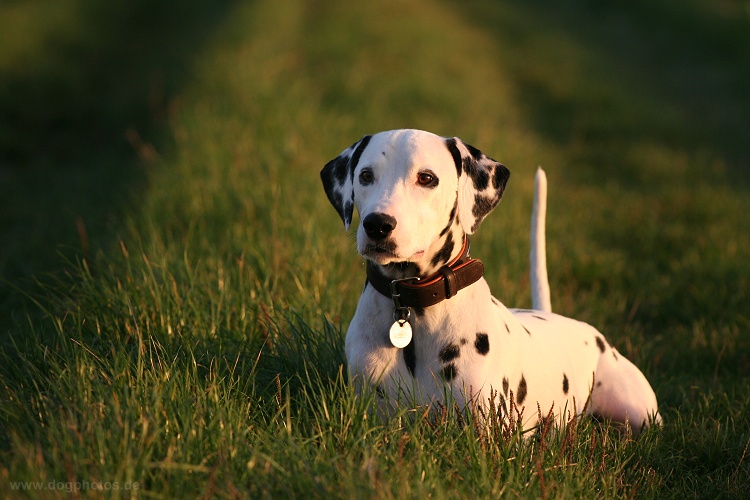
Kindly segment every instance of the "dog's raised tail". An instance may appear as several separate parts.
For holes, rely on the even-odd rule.
[[[546,241],[545,230],[547,195],[547,183],[546,174],[540,166],[535,174],[534,193],[534,199],[531,222],[530,279],[533,309],[542,311],[551,312],[551,304],[546,259]]]

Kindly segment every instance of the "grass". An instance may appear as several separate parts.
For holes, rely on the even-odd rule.
[[[352,2],[131,2],[126,6],[40,0],[0,6],[0,332],[0,491],[4,497],[98,495],[104,487],[123,497],[544,497],[745,498],[750,492],[750,335],[750,222],[748,120],[750,113],[749,14],[742,2],[633,2],[621,4],[492,1],[391,0],[376,6]],[[509,166],[513,174],[504,201],[473,238],[473,253],[484,260],[494,293],[510,306],[528,306],[528,228],[533,170],[541,163],[549,176],[548,253],[554,310],[592,323],[645,372],[656,390],[665,424],[635,441],[621,439],[605,425],[585,420],[526,439],[502,424],[479,429],[474,415],[447,410],[434,416],[407,410],[397,421],[383,422],[367,413],[369,398],[356,396],[346,381],[342,339],[364,278],[362,264],[322,191],[317,174],[323,164],[365,133],[397,127],[415,127],[461,137]],[[18,490],[20,482],[38,483],[41,490]]]

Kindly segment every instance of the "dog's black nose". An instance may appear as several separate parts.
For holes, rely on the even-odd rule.
[[[363,226],[368,237],[374,240],[381,240],[389,236],[397,224],[396,219],[389,215],[382,213],[371,213],[363,219]]]

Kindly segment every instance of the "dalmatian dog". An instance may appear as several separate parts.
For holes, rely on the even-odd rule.
[[[468,238],[500,201],[510,174],[509,169],[457,138],[444,138],[425,131],[405,129],[365,136],[325,165],[321,172],[325,192],[348,230],[356,206],[360,219],[356,234],[357,250],[366,260],[367,280],[345,337],[345,348],[350,377],[359,389],[369,386],[375,390],[381,409],[392,413],[398,404],[435,405],[450,401],[459,404],[496,405],[505,416],[514,406],[525,429],[538,425],[539,415],[563,418],[582,413],[609,420],[637,435],[643,427],[660,422],[655,394],[641,371],[609,344],[603,335],[590,325],[550,312],[544,248],[543,224],[546,181],[537,177],[537,199],[534,211],[532,265],[533,310],[509,309],[493,296],[483,276],[483,264],[469,255]]]

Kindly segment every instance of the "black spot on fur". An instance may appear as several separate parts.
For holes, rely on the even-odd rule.
[[[456,140],[454,138],[446,139],[446,144],[447,148],[450,152],[457,170],[457,176],[461,176],[462,166],[462,160],[460,152],[456,144]]]
[[[469,144],[464,144],[471,155],[475,160],[479,161],[484,155],[481,151]]]
[[[485,355],[489,352],[490,348],[488,336],[486,333],[476,333],[476,339],[474,345],[477,351],[481,355]]]
[[[458,345],[454,344],[447,344],[439,353],[439,357],[443,363],[447,363],[460,356],[460,349]]]
[[[564,394],[566,394],[567,395],[569,391],[569,382],[567,377],[565,373],[563,376],[563,382],[562,386]]]
[[[493,188],[501,192],[503,191],[509,179],[510,175],[510,171],[503,165],[498,163],[494,171],[493,176]]]
[[[350,156],[342,154],[329,162],[324,168],[323,172],[330,175],[321,176],[323,181],[327,192],[329,187],[333,187],[332,181],[336,180],[339,186],[345,182],[349,172]]]
[[[516,395],[516,401],[518,405],[523,404],[527,394],[527,383],[523,374],[519,383]]]
[[[412,262],[406,261],[402,261],[391,264],[394,268],[400,271],[403,275],[408,276],[421,276],[421,271],[420,267],[416,264]],[[395,243],[391,249],[391,250],[395,249]],[[384,246],[389,246],[388,244]]]
[[[403,348],[403,355],[404,361],[410,374],[414,376],[416,365],[415,342],[412,340],[408,345]]]
[[[468,341],[466,338],[461,338],[460,343],[462,345],[466,345]]]
[[[446,238],[446,240],[441,249],[435,254],[431,260],[431,265],[436,266],[439,264],[445,264],[449,262],[455,245],[453,239],[452,234],[449,233]]]
[[[343,204],[344,206],[343,198],[340,192],[336,191],[331,191],[329,195],[329,198],[332,204],[339,209],[339,207],[341,211],[343,214]]]
[[[508,334],[512,333],[511,332],[509,325],[506,323],[505,322],[505,326]]]
[[[472,179],[474,187],[478,191],[483,191],[488,187],[490,178],[489,174],[486,170],[479,168],[477,161],[474,159],[466,156],[463,160],[463,171]]]
[[[456,368],[454,364],[449,364],[443,368],[441,374],[443,379],[447,382],[448,382],[452,381],[455,377],[457,373],[457,372]]]
[[[452,209],[449,215],[449,219],[447,224],[444,228],[439,234],[439,238],[443,236],[449,231],[455,220],[455,218],[457,210],[458,203],[458,199],[456,197],[456,200]]]
[[[522,327],[526,332],[530,337],[531,335],[531,333],[523,324]]]
[[[605,343],[601,337],[598,336],[595,338],[597,346],[601,353],[604,353],[606,348],[605,345]]]
[[[617,354],[613,348],[612,353],[613,357],[615,361],[619,361],[619,359],[617,355]]]
[[[501,304],[500,303],[494,296],[491,296],[491,302],[496,306],[500,307]]]
[[[503,393],[507,396],[509,391],[509,379],[508,381],[507,377],[503,377],[502,382]]]
[[[341,155],[336,158],[328,162],[320,172],[321,179],[323,184],[324,190],[329,200],[344,221],[347,219],[344,209],[343,197],[339,189],[345,183],[348,172],[349,157]]]
[[[483,219],[495,206],[499,200],[498,198],[485,196],[480,194],[475,194],[474,205],[472,208],[472,214],[478,219]]]
[[[537,315],[533,315],[531,316],[540,320],[547,321],[547,318]]]
[[[360,141],[358,145],[352,154],[350,163],[349,168],[350,177],[353,183],[354,171],[364,150],[370,142],[372,135],[365,135]]]

